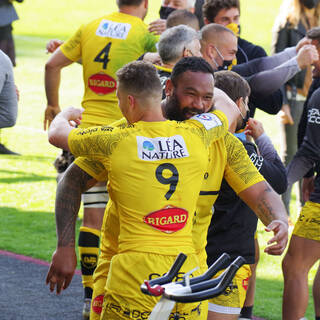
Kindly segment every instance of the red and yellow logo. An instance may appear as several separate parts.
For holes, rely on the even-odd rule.
[[[101,314],[102,310],[103,301],[104,297],[103,295],[100,295],[95,297],[92,303],[92,309],[95,313],[100,314]]]
[[[90,89],[94,92],[99,95],[104,95],[112,92],[116,90],[117,86],[116,80],[104,73],[102,72],[92,75],[88,80],[88,85]]]
[[[144,217],[143,220],[145,223],[160,231],[167,233],[172,233],[180,230],[184,228],[187,222],[188,218],[188,213],[185,209],[176,207],[171,207],[169,206],[159,210],[151,213]]]
[[[242,284],[243,288],[247,291],[248,287],[249,278],[244,279],[242,280]]]

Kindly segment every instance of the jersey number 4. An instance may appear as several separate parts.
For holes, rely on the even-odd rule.
[[[169,191],[165,194],[165,198],[168,200],[170,199],[172,195],[175,191],[178,183],[179,178],[179,174],[177,169],[173,164],[167,163],[165,163],[158,166],[155,173],[157,180],[162,184],[169,184],[170,186]],[[171,171],[172,175],[172,176],[168,178],[163,175],[163,170],[167,170]]]
[[[111,46],[112,43],[110,41],[98,54],[95,58],[94,61],[96,62],[103,63],[103,69],[106,69],[107,65],[110,60],[108,57]]]

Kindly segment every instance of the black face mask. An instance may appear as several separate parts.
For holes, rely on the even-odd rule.
[[[306,8],[311,9],[315,8],[318,5],[319,1],[320,0],[300,0],[301,4],[303,4]]]
[[[225,60],[223,56],[217,47],[214,46],[215,49],[220,57],[223,61],[222,66],[219,66],[216,60],[215,59],[214,57],[213,60],[216,65],[218,71],[227,70],[230,65],[232,65],[232,60]]]
[[[220,71],[224,70],[228,70],[228,67],[232,64],[232,60],[223,60],[223,62],[222,66],[219,66],[218,69]]]
[[[162,19],[166,20],[170,14],[172,12],[176,10],[176,9],[171,7],[165,6],[161,6],[159,13],[161,19]]]

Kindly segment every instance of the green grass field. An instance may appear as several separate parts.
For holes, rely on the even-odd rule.
[[[45,45],[49,38],[65,39],[77,30],[79,25],[93,18],[115,10],[115,1],[95,0],[89,2],[82,0],[47,1],[34,0],[15,5],[21,18],[14,25],[17,55],[17,66],[15,70],[16,83],[20,91],[19,115],[17,125],[13,128],[1,130],[1,139],[9,148],[22,154],[22,156],[0,156],[0,249],[28,255],[49,261],[55,246],[55,234],[54,207],[56,176],[52,163],[59,151],[48,144],[46,134],[43,130],[43,115],[46,104],[43,81],[44,75],[44,65],[48,57],[45,52]],[[271,257],[261,253],[258,275],[255,314],[270,320],[281,319],[282,276],[280,266],[282,257]],[[242,0],[241,23],[243,37],[263,46],[269,53],[271,38],[271,29],[280,1]],[[81,67],[75,64],[63,70],[60,94],[61,106],[80,106],[83,91]],[[272,138],[278,149],[280,145],[279,131],[277,117],[258,112],[257,118],[263,121],[266,131]],[[146,21],[150,22],[157,17],[161,0],[149,0],[150,8]],[[262,251],[268,238],[260,225],[259,228],[259,238]],[[311,298],[307,315],[308,319],[314,318]],[[292,206],[293,218],[297,215],[293,196]],[[310,274],[310,284],[315,274],[315,267]]]

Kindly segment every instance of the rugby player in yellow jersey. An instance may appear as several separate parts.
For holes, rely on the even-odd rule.
[[[284,207],[277,194],[264,182],[257,181],[255,175],[256,169],[252,167],[252,163],[248,157],[243,145],[232,135],[228,134],[225,139],[225,148],[223,151],[225,155],[224,161],[216,161],[217,154],[211,154],[208,168],[199,197],[196,212],[194,219],[193,237],[196,251],[199,256],[202,270],[206,268],[206,254],[205,249],[206,243],[207,231],[212,215],[212,207],[219,193],[222,178],[224,177],[239,196],[252,208],[263,223],[268,226],[267,231],[274,231],[276,238],[270,240],[269,245],[275,240],[278,244],[269,246],[265,250],[270,254],[281,254],[286,246],[287,240],[287,216]],[[168,81],[166,90],[167,98],[163,105],[163,109],[167,117],[181,120],[189,118],[192,114],[201,111],[207,111],[204,108],[204,95],[201,89],[202,84],[196,74],[190,71],[183,59],[175,66],[174,71],[171,77]],[[243,117],[238,113],[237,121],[242,123]],[[228,319],[229,315],[221,314],[221,319]],[[244,273],[241,268],[238,273]],[[269,201],[272,206],[268,208]],[[245,113],[245,109],[240,111]]]
[[[122,319],[144,317],[150,313],[157,302],[156,298],[143,295],[138,286],[153,272],[165,273],[180,252],[184,252],[189,256],[182,271],[190,270],[199,264],[193,248],[192,235],[192,219],[201,185],[208,163],[208,148],[212,143],[218,151],[228,128],[228,121],[223,113],[217,111],[213,114],[197,115],[187,123],[168,121],[163,117],[161,107],[161,83],[153,66],[142,62],[132,62],[117,72],[118,80],[117,94],[121,111],[131,125],[126,128],[96,127],[84,129],[75,129],[69,124],[69,120],[79,120],[79,112],[66,109],[55,118],[49,130],[49,141],[55,145],[70,151],[76,156],[85,156],[94,161],[94,165],[87,162],[82,168],[91,173],[100,166],[100,172],[108,172],[108,189],[111,201],[115,205],[120,221],[118,252],[112,259],[106,287],[106,291],[101,319]],[[74,252],[74,247],[66,248],[65,245],[73,245],[75,216],[68,218],[72,227],[71,244],[69,235],[63,234],[67,230],[58,223],[58,247],[47,280],[53,290],[57,281],[56,276],[52,270],[58,255],[62,259],[69,248]],[[175,313],[183,315],[185,319],[198,319],[201,313],[201,303],[178,305]],[[213,83],[213,74],[207,73],[206,81]],[[94,174],[101,180],[107,177]],[[61,282],[58,282],[57,289],[61,290]],[[68,244],[63,243],[66,235]],[[208,93],[210,99],[214,93]],[[63,202],[57,206],[66,206]]]
[[[72,181],[75,177],[79,177],[75,182],[75,187],[81,186],[82,187],[86,184],[83,182],[89,180],[93,177],[87,175],[74,164],[68,171],[64,179],[67,183],[68,178],[70,183],[74,181]],[[61,286],[64,282],[64,280],[67,284],[74,271],[66,272],[67,267],[63,270],[53,270],[58,268],[59,269],[57,257],[55,257],[54,262],[52,266],[53,274],[55,273],[58,274],[59,291],[61,290]],[[205,102],[200,108],[207,108],[211,106],[211,103],[208,104],[208,99],[207,95],[203,96],[203,91],[201,91],[200,97],[198,91],[199,87],[194,89],[196,93],[192,96],[195,101],[191,104],[195,106],[199,105],[199,101]],[[110,255],[110,249],[112,249],[116,252],[117,248],[117,241],[116,237],[109,243],[104,243],[104,237],[102,239],[102,245],[109,246],[109,259],[112,254],[112,250]],[[62,192],[58,194],[58,199],[60,196],[60,200],[67,196],[68,198],[68,202],[71,202],[75,200],[74,197],[68,197],[68,195]],[[113,220],[115,221],[114,225],[109,230],[113,235],[117,234],[117,220]],[[101,305],[97,304],[96,306],[97,312],[100,307],[101,310]],[[278,234],[279,238],[274,240],[281,240],[281,233]],[[205,86],[205,81],[200,83],[200,89],[201,85]],[[63,180],[60,184],[61,188],[64,183]],[[188,83],[192,86],[198,82],[193,82],[193,84]],[[97,172],[93,171],[93,176],[95,176]],[[81,171],[77,174],[72,174],[77,171]],[[74,210],[78,211],[75,205]],[[213,90],[213,85],[211,88],[211,93]],[[195,73],[200,70],[194,70]],[[104,236],[107,235],[107,233],[103,233]],[[285,240],[281,245],[285,244]],[[100,258],[99,263],[102,262]],[[49,280],[52,275],[47,279]],[[98,168],[95,168],[96,171]],[[60,201],[61,203],[64,201]],[[104,229],[105,223],[103,227]],[[81,182],[81,184],[78,183]]]
[[[45,77],[45,85],[48,104],[45,113],[44,125],[45,129],[60,110],[59,101],[59,89],[61,69],[81,59],[83,68],[84,93],[81,107],[85,109],[80,127],[86,127],[96,125],[106,125],[120,119],[122,115],[118,107],[116,93],[116,71],[128,62],[138,59],[143,53],[155,50],[156,37],[148,32],[147,26],[143,21],[148,9],[148,0],[119,0],[117,3],[120,11],[100,17],[87,24],[80,27],[74,35],[57,49],[46,64]],[[79,236],[79,252],[80,256],[85,299],[90,299],[92,294],[92,275],[96,265],[99,251],[99,237],[103,214],[108,198],[105,183],[100,183],[83,195],[84,209],[84,217]]]

